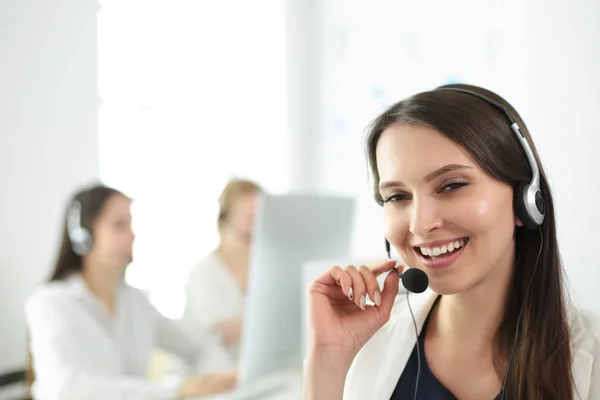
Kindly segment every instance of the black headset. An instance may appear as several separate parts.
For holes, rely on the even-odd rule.
[[[527,160],[532,172],[532,176],[530,182],[526,183],[520,183],[514,190],[514,205],[516,215],[527,228],[534,230],[541,226],[545,218],[545,202],[540,185],[540,172],[533,152],[518,124],[508,111],[505,106],[479,93],[462,88],[442,87],[435,90],[441,90],[459,92],[479,98],[500,111],[509,123],[511,129],[525,153]],[[390,258],[390,244],[386,237],[385,242],[386,253]]]
[[[508,111],[505,106],[479,93],[467,89],[451,87],[440,87],[435,90],[441,90],[459,92],[479,98],[500,111],[509,123],[511,129],[525,153],[527,160],[532,172],[531,180],[527,183],[523,182],[517,185],[514,190],[514,201],[515,213],[526,228],[533,230],[539,230],[541,241],[533,272],[527,291],[529,292],[537,268],[543,245],[543,236],[541,228],[545,218],[545,201],[541,191],[540,178],[540,171],[531,147],[522,133],[518,124]],[[510,369],[515,353],[516,346],[519,336],[519,329],[523,308],[521,307],[517,321],[517,325],[501,390],[501,400],[506,398],[506,387]],[[389,241],[385,237],[385,247],[388,258],[391,258],[391,247]],[[416,400],[420,371],[420,356],[414,396]],[[411,310],[415,327],[418,347],[418,330]]]
[[[508,121],[511,129],[525,153],[527,160],[532,172],[532,176],[529,183],[521,183],[515,188],[514,195],[514,203],[516,215],[527,228],[534,230],[541,226],[545,217],[545,201],[540,188],[540,172],[531,147],[522,132],[518,124],[508,111],[505,106],[479,93],[465,89],[449,87],[443,87],[435,90],[442,90],[460,92],[476,97],[486,102],[500,111]]]
[[[540,236],[540,246],[531,279],[527,288],[527,294],[528,294],[538,267],[543,245],[543,234],[541,228],[545,218],[545,201],[541,191],[540,182],[540,172],[532,150],[527,140],[521,131],[519,125],[503,105],[498,103],[479,93],[461,88],[443,87],[435,90],[445,90],[459,92],[476,97],[486,102],[500,111],[508,121],[512,130],[525,153],[532,172],[532,177],[529,183],[521,183],[515,188],[514,195],[514,200],[515,212],[518,218],[523,222],[524,226],[532,230],[539,230]],[[511,365],[515,355],[516,346],[519,339],[520,323],[523,311],[523,306],[521,306],[518,317],[512,346],[511,347],[505,374],[502,384],[500,400],[506,399],[506,389]]]
[[[84,256],[90,251],[92,244],[92,238],[88,229],[84,228],[81,224],[81,219],[82,209],[80,201],[73,201],[70,205],[67,212],[67,231],[73,251],[80,256]]]

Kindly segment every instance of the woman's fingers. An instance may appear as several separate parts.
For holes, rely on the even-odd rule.
[[[369,268],[374,274],[376,277],[382,274],[391,270],[396,266],[397,262],[398,261],[392,260],[385,260],[372,265]]]
[[[363,265],[359,267],[358,271],[362,277],[363,281],[365,285],[367,294],[373,303],[378,307],[381,303],[381,295],[380,291],[379,284],[375,275],[369,267]]]
[[[316,284],[323,285],[321,291],[337,298],[337,295],[334,295],[336,286],[342,295],[355,303],[359,307],[364,310],[366,307],[366,295],[377,306],[381,305],[383,301],[383,293],[380,289],[377,280],[377,276],[385,272],[391,271],[396,266],[396,261],[390,260],[385,260],[370,266],[362,265],[357,269],[354,265],[349,265],[342,269],[340,266],[334,266],[320,276],[315,281]],[[398,283],[396,280],[396,294]],[[392,290],[391,287],[388,291]]]
[[[362,275],[358,271],[353,265],[349,265],[344,270],[351,276],[352,280],[352,286],[354,297],[354,301],[357,306],[364,310],[366,307],[366,286],[363,279]]]
[[[342,269],[338,266],[335,266],[330,269],[329,275],[332,279],[332,283],[334,283],[341,287],[343,294],[350,300],[354,300],[353,285],[352,278],[348,272]]]
[[[399,284],[400,278],[395,272],[389,273],[384,282],[383,289],[381,295],[381,304],[379,307],[381,312],[389,317],[395,299],[399,289]],[[395,268],[401,274],[405,266],[401,265]]]

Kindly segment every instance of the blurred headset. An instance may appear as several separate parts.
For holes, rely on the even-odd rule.
[[[73,201],[69,207],[67,213],[67,231],[73,251],[80,256],[84,256],[90,251],[92,244],[92,239],[91,234],[88,229],[84,228],[81,224],[81,217],[82,209],[80,201]]]
[[[225,208],[223,202],[219,199],[219,210],[218,219],[219,223],[231,230],[239,239],[249,244],[252,240],[252,233],[247,233],[242,231],[230,221],[229,216],[230,211]]]
[[[522,182],[515,188],[514,197],[515,212],[517,216],[526,227],[533,230],[541,226],[545,218],[545,201],[540,186],[540,172],[533,152],[527,140],[521,131],[518,124],[508,111],[505,106],[479,93],[461,88],[443,87],[435,90],[442,90],[460,92],[479,98],[500,111],[508,121],[511,129],[526,154],[527,160],[532,172],[532,176],[530,182]]]
[[[228,216],[224,211],[220,211],[218,219],[220,223],[226,226],[240,239],[245,242],[250,243],[252,239],[252,234],[243,232],[237,227],[229,221]]]

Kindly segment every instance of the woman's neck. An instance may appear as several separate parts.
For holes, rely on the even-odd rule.
[[[486,349],[493,349],[498,329],[505,315],[508,293],[512,276],[512,267],[498,269],[496,274],[488,277],[484,281],[467,291],[451,295],[443,295],[437,307],[432,313],[432,318],[436,336],[459,347]]]
[[[238,241],[222,241],[221,244],[217,250],[218,255],[225,265],[230,271],[234,277],[239,289],[244,293],[246,289],[248,269],[250,250],[250,246],[246,243],[242,243]]]
[[[84,259],[83,269],[81,274],[84,281],[93,294],[106,308],[113,315],[116,311],[116,294],[122,278],[122,271],[102,264],[97,262],[92,259]]]
[[[217,251],[222,260],[228,268],[235,272],[246,270],[249,262],[250,246],[246,243],[242,243],[239,241],[228,240],[230,241],[222,241]]]

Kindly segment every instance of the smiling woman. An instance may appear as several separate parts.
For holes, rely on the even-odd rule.
[[[438,133],[435,129],[421,125],[398,125],[388,127],[381,135],[377,148],[377,167],[383,184],[378,192],[383,204],[386,224],[386,236],[410,266],[424,268],[429,275],[432,289],[441,294],[452,294],[460,292],[487,278],[508,283],[515,253],[513,238],[515,223],[519,225],[512,208],[513,193],[511,186],[495,179],[478,167],[466,151],[450,139]],[[458,242],[460,250],[449,257],[440,258],[442,246]],[[423,256],[420,248],[424,248],[428,256]],[[404,183],[398,182],[397,177],[402,177]],[[437,258],[433,260],[429,257],[429,253]]]
[[[469,85],[450,85],[418,94],[392,106],[373,122],[367,140],[367,151],[374,180],[375,200],[384,208],[385,236],[409,267],[427,272],[431,289],[411,300],[416,309],[414,319],[407,306],[407,296],[398,296],[398,274],[388,274],[381,292],[375,276],[394,269],[395,263],[387,261],[370,267],[333,267],[314,282],[310,291],[310,350],[305,366],[305,399],[418,398],[454,399],[595,399],[600,393],[600,368],[587,361],[600,356],[600,325],[596,316],[569,306],[563,280],[564,273],[557,244],[553,200],[549,185],[526,126],[511,105],[493,92]],[[362,308],[365,296],[378,300],[373,306]],[[418,327],[415,338],[413,320]]]

